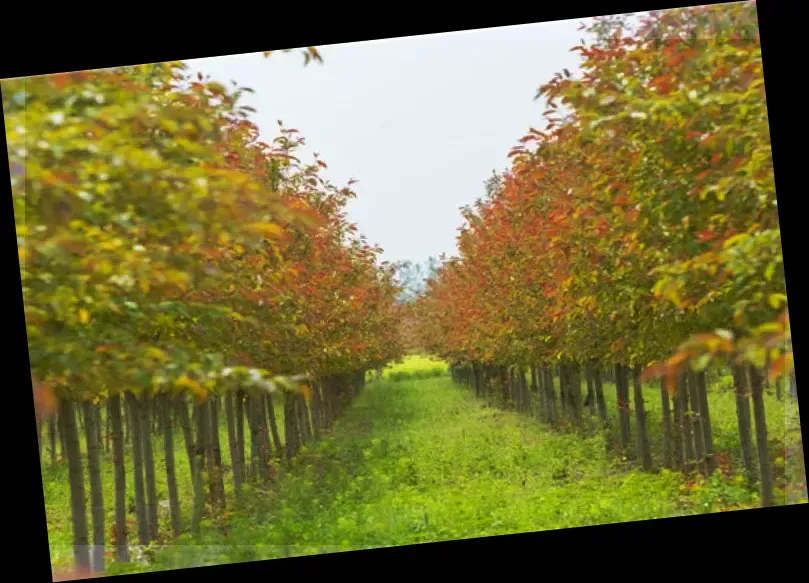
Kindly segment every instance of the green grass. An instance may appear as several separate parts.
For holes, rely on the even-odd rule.
[[[695,505],[681,489],[682,477],[672,473],[646,474],[624,468],[607,451],[602,437],[581,438],[575,435],[553,433],[531,419],[488,407],[446,377],[398,382],[385,380],[369,384],[329,436],[302,455],[269,495],[252,499],[252,505],[228,519],[226,532],[209,525],[198,538],[186,537],[160,550],[149,569],[175,568],[483,536],[655,518],[694,512]]]

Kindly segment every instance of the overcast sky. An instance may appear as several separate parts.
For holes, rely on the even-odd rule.
[[[539,86],[565,67],[575,74],[580,58],[569,50],[581,40],[580,20],[574,20],[318,47],[325,63],[303,67],[301,53],[277,54],[266,60],[260,53],[193,60],[188,65],[223,83],[234,80],[257,91],[243,102],[259,110],[254,118],[267,142],[276,135],[278,119],[306,137],[306,153],[318,152],[330,167],[325,175],[341,187],[353,177],[358,198],[349,208],[349,215],[371,242],[385,249],[382,259],[422,261],[442,253],[455,254],[457,229],[462,222],[458,209],[484,193],[483,183],[493,170],[507,167],[507,153],[531,126],[543,126],[544,102],[532,100]]]

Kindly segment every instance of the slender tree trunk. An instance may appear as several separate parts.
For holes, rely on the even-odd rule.
[[[596,413],[596,400],[594,387],[592,362],[588,361],[585,366],[586,384],[587,388],[586,403],[589,409],[589,414],[594,417]]]
[[[158,536],[158,502],[157,498],[155,468],[151,430],[153,426],[150,416],[150,403],[151,399],[141,401],[140,412],[140,417],[142,430],[141,435],[144,469],[145,467],[146,493],[146,502],[149,540],[152,541],[156,540]]]
[[[519,370],[519,374],[518,376],[520,388],[522,406],[522,410],[526,412],[530,410],[530,405],[531,403],[526,376],[525,369],[521,367]]]
[[[218,490],[216,482],[216,463],[214,451],[212,426],[211,419],[211,401],[214,397],[210,397],[196,410],[196,414],[202,416],[202,420],[197,423],[202,423],[203,435],[203,440],[201,444],[203,446],[205,466],[207,471],[208,493],[208,498],[212,507],[215,506],[218,500]]]
[[[320,438],[322,429],[321,422],[321,402],[317,382],[312,382],[311,387],[312,394],[311,407],[311,414],[312,418],[314,439],[317,440]]]
[[[635,365],[633,372],[633,381],[635,408],[636,428],[637,455],[641,460],[643,469],[647,471],[651,470],[652,462],[650,446],[648,434],[646,413],[641,380],[641,369],[640,365]]]
[[[234,419],[233,392],[228,392],[225,396],[225,414],[227,429],[229,449],[231,458],[231,464],[233,472],[234,486],[236,496],[241,496],[241,471],[240,464]]]
[[[551,368],[547,365],[543,367],[544,385],[546,392],[546,404],[548,411],[549,421],[552,423],[557,423],[559,419],[558,407],[554,385],[554,380]]]
[[[565,364],[560,363],[557,368],[559,379],[559,389],[560,397],[559,399],[561,416],[566,417],[569,415],[569,408],[568,385],[567,372]]]
[[[240,389],[235,396],[235,407],[236,441],[240,472],[240,483],[247,481],[247,473],[245,451],[244,413],[244,394]]]
[[[627,367],[622,364],[615,365],[615,380],[617,395],[617,402],[619,417],[621,445],[622,451],[624,456],[628,456],[631,437],[630,418],[629,417],[630,407],[628,391]]]
[[[211,442],[211,449],[214,462],[214,472],[212,477],[216,491],[215,499],[219,506],[220,510],[224,510],[225,506],[225,498],[224,481],[222,465],[221,448],[219,430],[219,400],[215,396],[210,402],[210,408],[209,412],[210,418]]]
[[[189,466],[191,479],[194,479],[196,449],[195,446],[193,430],[187,403],[185,399],[185,394],[180,394],[175,401],[175,407],[184,439]]]
[[[94,572],[103,572],[105,568],[105,518],[101,473],[101,442],[99,438],[98,423],[99,419],[95,410],[98,406],[88,401],[82,403],[85,422],[85,434],[87,453],[91,500],[91,512],[93,528],[92,566]]]
[[[779,377],[775,382],[776,396],[777,400],[782,401],[783,399],[783,387],[784,381],[783,377]]]
[[[571,405],[573,410],[575,422],[579,427],[583,427],[584,422],[582,390],[580,366],[578,362],[574,362],[569,365],[569,375],[571,386]]]
[[[685,454],[685,468],[688,473],[695,468],[695,450],[693,430],[693,426],[691,420],[688,385],[687,374],[683,372],[680,389],[682,390],[683,417],[684,450]]]
[[[101,410],[102,410],[101,406],[100,405],[93,407],[93,412],[97,437],[97,441],[99,445],[99,454],[100,456],[104,454],[104,434],[103,430],[104,428]]]
[[[108,412],[107,416],[110,422],[115,489],[115,525],[113,541],[117,562],[129,562],[127,535],[126,481],[123,424],[121,414],[121,399],[118,394],[114,394],[107,400]]]
[[[62,426],[60,422],[56,422],[58,423],[60,446],[60,450],[63,461],[66,461],[67,458],[66,454],[67,450],[67,445],[64,431],[62,430]],[[76,422],[74,416],[74,425]]]
[[[689,368],[687,372],[687,380],[691,417],[691,424],[694,437],[694,446],[697,465],[701,473],[707,474],[707,467],[705,459],[705,446],[704,435],[702,429],[702,421],[699,412],[699,400],[696,374]]]
[[[593,368],[593,380],[595,393],[599,415],[604,426],[607,426],[609,420],[607,410],[606,403],[603,391],[602,378],[602,369],[600,365],[595,365]]]
[[[281,440],[277,422],[272,394],[267,394],[266,399],[267,413],[273,444],[279,458],[283,458],[284,447]]]
[[[750,406],[749,391],[746,372],[743,366],[733,363],[731,369],[733,377],[736,401],[736,411],[743,465],[748,484],[753,485],[757,479],[757,471],[753,448],[752,430]]]
[[[169,497],[172,530],[175,537],[179,536],[182,532],[182,515],[176,479],[173,429],[171,421],[171,396],[163,393],[159,398],[157,410],[161,418],[161,426],[163,437],[164,455],[167,486]]]
[[[270,434],[268,427],[268,408],[267,404],[268,394],[263,392],[257,402],[258,411],[257,411],[259,426],[259,448],[261,463],[261,473],[264,478],[269,479],[269,475],[267,469],[273,457],[271,449]]]
[[[756,435],[756,439],[759,461],[759,473],[761,492],[761,507],[775,506],[773,478],[770,455],[768,447],[768,434],[763,396],[763,376],[755,367],[750,366],[749,371]]]
[[[132,394],[127,392],[126,397],[127,405],[127,415],[131,424],[131,436],[133,453],[135,500],[139,544],[146,546],[149,542],[149,534],[144,479],[143,446],[142,425],[137,421],[141,402]]]
[[[671,416],[670,401],[665,379],[663,379],[660,386],[661,398],[662,423],[663,437],[663,464],[666,469],[673,469],[672,446],[672,421]]]
[[[124,423],[124,439],[126,444],[131,443],[131,413],[129,409],[129,400],[126,396],[122,407],[122,411]]]
[[[684,422],[684,392],[679,376],[675,381],[673,400],[673,409],[674,423],[672,428],[673,446],[673,455],[674,467],[683,470],[685,469],[684,450],[685,439]]]
[[[206,434],[207,429],[206,424],[206,414],[205,416],[206,404],[203,402],[195,404],[194,409],[194,419],[196,427],[196,438],[194,444],[194,461],[193,474],[194,504],[190,528],[191,532],[195,534],[199,532],[205,504],[204,482],[203,469],[204,466]]]
[[[312,436],[312,428],[310,418],[310,411],[308,402],[302,394],[299,401],[301,411],[303,435],[303,439],[305,443],[311,440]],[[358,378],[358,387],[361,386]]]
[[[699,413],[702,424],[702,429],[705,446],[706,467],[709,474],[712,474],[715,468],[714,451],[710,413],[707,392],[707,382],[705,372],[699,372],[696,376],[698,393]]]
[[[71,509],[73,533],[73,548],[75,564],[78,569],[89,570],[90,564],[88,529],[85,497],[83,469],[80,448],[79,437],[76,425],[76,416],[73,402],[67,398],[59,398],[59,429],[65,439],[66,447],[64,454],[67,461],[71,502]]]
[[[298,447],[297,437],[296,418],[294,407],[294,401],[292,397],[289,393],[284,393],[284,415],[287,459],[290,460],[296,455]]]
[[[251,480],[256,481],[259,475],[259,468],[261,456],[259,449],[259,424],[256,413],[257,407],[256,401],[259,398],[250,394],[245,402],[251,441],[251,453],[250,476]]]

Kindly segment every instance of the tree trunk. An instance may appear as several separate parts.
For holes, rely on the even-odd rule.
[[[518,376],[520,389],[522,408],[522,410],[528,412],[530,409],[531,400],[530,402],[530,394],[528,388],[525,370],[521,366]]]
[[[67,457],[66,453],[67,451],[67,447],[65,435],[64,431],[62,429],[62,423],[57,421],[60,444],[60,449],[62,460],[66,461]],[[75,417],[73,423],[76,424]],[[78,431],[78,429],[75,430]]]
[[[267,413],[273,444],[279,458],[283,458],[283,452],[284,448],[280,437],[274,406],[272,395],[268,393],[266,396],[266,401]]]
[[[559,379],[559,394],[560,412],[563,417],[567,417],[569,414],[569,407],[568,386],[567,371],[565,365],[560,363],[557,368]]]
[[[641,459],[643,469],[647,471],[651,470],[652,462],[650,446],[648,434],[646,414],[641,381],[641,369],[640,365],[635,365],[633,372],[633,382],[635,407],[636,429],[637,456]]]
[[[312,437],[312,429],[310,419],[310,414],[308,402],[302,394],[299,399],[302,422],[303,438],[304,443],[308,442]],[[357,386],[360,386],[359,379]]]
[[[586,362],[585,369],[587,391],[586,398],[586,403],[589,409],[589,414],[594,417],[596,413],[596,400],[593,377],[593,368],[591,360]]]
[[[570,384],[571,407],[573,411],[573,416],[577,425],[583,428],[584,420],[583,407],[582,388],[581,381],[580,366],[578,362],[574,362],[568,365]]]
[[[194,413],[196,429],[196,438],[194,442],[194,461],[192,477],[193,481],[194,497],[194,505],[191,522],[191,532],[195,534],[199,532],[205,504],[204,482],[203,471],[205,446],[207,426],[206,428],[205,402],[196,404],[195,405]]]
[[[699,412],[702,423],[702,428],[705,445],[706,468],[709,474],[712,474],[715,468],[714,451],[710,413],[707,392],[707,382],[705,372],[700,372],[696,375],[698,394]]]
[[[116,560],[120,562],[129,562],[127,535],[126,481],[125,456],[124,445],[123,424],[121,414],[121,399],[118,394],[114,394],[107,400],[108,412],[108,418],[110,422],[115,489],[115,526],[113,540],[115,548]]]
[[[602,370],[600,365],[595,365],[593,368],[593,380],[595,393],[599,415],[605,427],[609,422],[606,403],[603,391],[602,378]]]
[[[286,456],[289,461],[296,455],[298,447],[297,437],[296,418],[294,408],[294,401],[292,397],[289,393],[284,393],[284,415],[286,446]]]
[[[63,455],[67,459],[70,492],[73,535],[73,549],[76,568],[82,570],[90,570],[90,563],[87,515],[85,498],[84,479],[80,448],[79,437],[76,425],[76,417],[73,402],[67,398],[59,398],[59,424],[60,433],[64,436],[66,447]]]
[[[756,462],[754,457],[749,392],[746,372],[743,366],[733,363],[731,369],[733,377],[736,401],[736,411],[743,465],[748,484],[752,486],[757,480]]]
[[[663,379],[660,386],[661,398],[662,423],[663,437],[663,464],[666,469],[673,469],[672,444],[672,423],[669,394],[667,389],[665,379]]]
[[[97,405],[88,401],[82,402],[85,421],[85,437],[86,441],[91,500],[91,512],[93,527],[92,565],[93,571],[99,573],[105,571],[105,517],[101,473],[101,454],[102,448],[98,426]]]
[[[233,392],[228,392],[225,396],[225,415],[227,428],[228,442],[231,459],[231,463],[234,482],[234,487],[236,496],[241,496],[241,471],[234,419]]]
[[[546,393],[546,404],[550,423],[556,423],[559,419],[558,408],[556,396],[556,392],[554,386],[554,380],[551,368],[546,365],[543,369],[544,382],[543,383]]]
[[[142,427],[138,420],[140,402],[132,393],[126,393],[126,401],[128,405],[127,414],[131,424],[131,435],[133,455],[135,500],[139,544],[146,546],[149,542],[149,534],[146,504],[146,496],[144,484],[144,475]]]
[[[222,466],[221,447],[219,431],[219,399],[215,397],[210,400],[210,411],[211,449],[214,462],[214,468],[213,479],[216,493],[215,499],[219,506],[220,510],[224,510],[225,506],[225,500],[224,479]]]
[[[243,484],[247,479],[247,473],[245,451],[244,413],[244,395],[242,391],[237,391],[235,397],[235,413],[236,435],[236,441],[240,472],[240,482]]]
[[[759,461],[759,472],[761,492],[761,507],[775,506],[773,479],[770,456],[768,445],[768,437],[763,396],[763,379],[761,374],[755,367],[750,366],[749,371],[756,435],[756,439]]]
[[[684,450],[685,439],[684,422],[684,392],[679,376],[675,381],[673,400],[673,413],[674,421],[672,429],[672,439],[673,459],[674,467],[681,470],[685,469]]]
[[[268,411],[267,402],[268,394],[263,392],[257,402],[257,413],[259,425],[259,446],[261,469],[261,473],[264,478],[268,478],[267,469],[273,456],[271,449],[270,434],[268,427]]]
[[[218,490],[216,480],[216,463],[214,451],[211,417],[211,401],[214,397],[209,397],[196,411],[197,416],[202,416],[202,420],[198,419],[198,424],[201,423],[203,439],[201,443],[203,447],[205,467],[207,471],[208,493],[208,499],[212,507],[215,506],[218,500]]]
[[[251,441],[251,454],[250,477],[253,481],[257,480],[259,473],[259,468],[261,456],[259,450],[259,425],[256,413],[258,396],[249,395],[245,402]]]
[[[164,455],[167,486],[169,497],[172,530],[175,537],[179,536],[182,532],[182,518],[181,509],[176,479],[174,449],[173,427],[171,421],[171,412],[172,406],[171,396],[167,394],[159,395],[158,411],[161,418],[161,426],[163,437]]]
[[[150,403],[151,399],[141,401],[140,411],[142,448],[145,473],[146,489],[146,503],[149,540],[152,541],[156,540],[158,536],[158,504],[156,486],[155,466],[153,452],[152,434],[151,430],[153,426],[150,416]]]
[[[195,457],[196,455],[194,437],[190,416],[188,410],[188,406],[183,393],[176,398],[175,406],[183,435],[188,459],[191,479],[194,480]]]
[[[310,387],[312,392],[311,411],[314,439],[319,439],[321,434],[321,421],[320,417],[321,413],[320,409],[321,407],[319,391],[316,382],[313,382]]]
[[[705,444],[701,417],[699,413],[699,400],[696,373],[689,368],[687,371],[687,382],[689,394],[689,399],[691,415],[691,424],[694,437],[694,446],[697,466],[702,474],[707,474],[707,467],[705,457]]]
[[[627,367],[622,364],[615,365],[615,380],[617,396],[617,403],[619,418],[621,446],[624,457],[629,453],[629,447],[631,436],[630,419],[629,417],[630,407],[628,391]]]
[[[125,396],[122,405],[123,424],[124,434],[124,438],[125,444],[131,443],[131,414],[129,408],[129,399]]]
[[[688,473],[694,469],[695,453],[693,427],[689,410],[690,406],[689,402],[690,400],[689,396],[687,374],[683,372],[682,376],[680,389],[682,393],[683,417],[684,450],[685,460],[684,467]]]

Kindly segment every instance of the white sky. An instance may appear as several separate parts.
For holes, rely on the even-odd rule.
[[[580,19],[318,47],[325,63],[303,67],[301,53],[277,53],[267,60],[260,53],[192,60],[188,63],[192,71],[200,71],[225,84],[232,80],[256,90],[243,101],[259,110],[254,118],[266,142],[275,137],[279,118],[287,127],[298,129],[306,139],[305,155],[317,151],[330,167],[324,175],[340,187],[353,177],[358,198],[349,206],[349,215],[371,242],[384,247],[383,259],[425,261],[429,255],[456,254],[455,236],[462,221],[458,209],[485,193],[483,183],[493,169],[506,169],[508,152],[532,125],[542,129],[545,102],[532,100],[539,86],[567,67],[575,76],[580,58],[569,49],[581,43]]]

